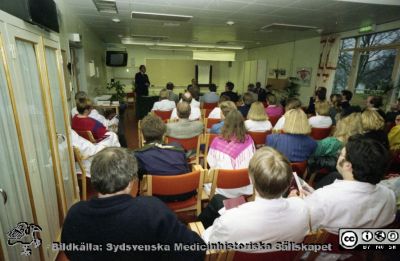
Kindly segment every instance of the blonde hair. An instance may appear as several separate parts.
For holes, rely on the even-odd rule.
[[[292,178],[292,169],[289,160],[283,155],[281,153],[270,147],[263,147],[256,151],[249,163],[249,174],[255,189],[262,198],[272,199],[281,197],[283,193],[285,193],[290,185]]]
[[[349,137],[354,135],[356,134],[360,134],[363,132],[361,116],[361,113],[353,113],[345,117],[340,119],[337,123],[335,131],[333,135],[335,137],[346,143]]]
[[[159,100],[168,99],[169,95],[169,93],[167,89],[162,89],[159,94],[159,99],[161,99]]]
[[[366,132],[376,130],[380,130],[384,128],[385,124],[385,122],[381,115],[375,110],[373,109],[366,109],[361,115],[361,117],[363,129]]]
[[[292,109],[285,113],[285,122],[283,128],[284,133],[293,134],[302,134],[307,135],[311,133],[311,128],[308,121],[307,116],[302,109]]]
[[[324,101],[319,101],[315,103],[315,109],[317,114],[323,116],[329,116],[329,111],[330,107],[328,102],[326,100]]]
[[[236,105],[231,101],[223,101],[225,102],[221,102],[219,106],[223,115],[224,115],[225,118],[229,113],[230,112],[234,110],[237,110]]]
[[[268,120],[268,116],[267,115],[264,108],[263,103],[259,102],[253,102],[251,106],[249,111],[247,117],[248,120],[259,121],[264,121]]]

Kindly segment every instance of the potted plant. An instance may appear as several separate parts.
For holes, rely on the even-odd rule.
[[[112,79],[110,83],[107,83],[107,87],[106,88],[111,91],[115,91],[116,92],[112,94],[111,101],[117,101],[121,104],[125,103],[126,94],[124,91],[125,84],[120,83],[120,81],[114,81]]]

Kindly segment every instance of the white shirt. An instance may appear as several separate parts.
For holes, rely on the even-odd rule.
[[[215,107],[210,113],[208,117],[209,118],[217,119],[221,119],[221,109],[219,107]]]
[[[273,129],[276,130],[282,130],[285,122],[285,117],[283,116],[281,116],[275,125]]]
[[[195,107],[191,106],[191,113],[189,117],[189,120],[192,121],[197,120],[201,118],[201,113],[200,108]],[[175,108],[174,108],[171,114],[170,120],[171,119],[178,119],[177,113],[177,109]]]
[[[193,107],[200,108],[200,102],[194,99],[192,99],[191,104],[190,104],[193,109]],[[182,102],[182,100],[181,98],[179,102]]]
[[[272,125],[269,120],[263,121],[257,121],[251,120],[247,120],[243,123],[245,123],[245,127],[247,131],[258,132],[262,132],[267,131],[272,129]]]
[[[154,103],[153,108],[152,106],[152,111],[156,110],[163,111],[170,111],[177,107],[174,101],[171,101],[167,99],[165,99]]]
[[[299,243],[302,242],[309,229],[309,216],[306,204],[299,198],[292,198],[264,199],[260,197],[256,197],[255,201],[246,203],[234,208],[225,211],[219,218],[215,220],[212,226],[206,229],[202,235],[204,241],[213,243],[220,242],[241,243],[256,242],[273,243],[287,241]],[[268,252],[268,250],[251,251],[247,250],[246,252]]]
[[[305,200],[310,209],[311,219],[313,229],[324,228],[331,233],[338,234],[338,228],[381,228],[391,223],[395,219],[396,211],[396,202],[394,192],[379,184],[375,185],[364,182],[344,180],[337,180],[332,184],[317,190],[310,195]]]
[[[119,120],[117,117],[114,117],[110,120],[107,119],[102,115],[95,109],[92,109],[89,115],[88,115],[89,117],[98,121],[104,125],[107,129],[111,126],[114,125],[118,126]],[[73,107],[71,111],[72,119],[75,115],[79,114],[76,107]]]
[[[318,115],[309,118],[309,123],[312,128],[327,128],[331,127],[332,123],[332,120],[330,116],[323,116],[316,114]]]

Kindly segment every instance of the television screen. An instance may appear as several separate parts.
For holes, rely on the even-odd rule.
[[[106,65],[112,67],[122,67],[127,65],[127,59],[128,57],[127,52],[121,51],[107,51],[106,54]]]

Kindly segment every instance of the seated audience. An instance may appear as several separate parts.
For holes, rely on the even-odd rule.
[[[222,93],[221,96],[225,95],[229,97],[231,101],[235,103],[239,101],[239,97],[237,93],[235,92],[233,92],[234,86],[234,84],[232,82],[228,81],[225,86],[225,92]]]
[[[142,131],[146,145],[142,148],[135,150],[134,153],[138,161],[139,169],[139,176],[140,178],[145,174],[170,175],[182,174],[190,172],[185,153],[181,147],[172,145],[163,144],[163,137],[166,131],[166,126],[160,118],[150,114],[142,119]]]
[[[220,116],[221,122],[215,124],[211,126],[210,132],[213,134],[220,134],[221,132],[221,130],[224,124],[224,120],[225,118],[228,114],[230,112],[233,110],[237,110],[237,109],[234,103],[230,101],[226,101],[221,103],[220,104],[220,112],[221,110]]]
[[[238,207],[227,210],[217,219],[212,223],[207,220],[207,208],[199,217],[207,228],[202,235],[204,240],[211,243],[222,242],[238,243],[261,242],[266,244],[287,241],[300,243],[308,232],[309,228],[308,210],[306,204],[300,199],[296,197],[288,198],[281,197],[288,189],[291,183],[293,175],[289,161],[282,154],[271,148],[265,147],[258,150],[254,155],[249,164],[249,172],[250,178],[255,189],[256,196],[255,201],[248,202],[243,204]],[[241,220],[246,222],[238,222]]]
[[[222,95],[224,96],[220,96],[219,100],[219,104],[218,107],[216,107],[212,110],[208,116],[208,118],[219,119],[221,119],[221,113],[220,104],[225,101],[230,101],[230,98],[228,96]]]
[[[394,151],[396,150],[400,150],[400,115],[397,115],[395,119],[395,121],[396,125],[391,129],[388,135],[389,144],[390,146],[390,150]]]
[[[384,119],[381,116],[376,110],[368,109],[366,109],[361,115],[362,123],[364,134],[364,136],[368,137],[375,140],[379,142],[383,145],[385,146],[385,148],[389,149],[389,144],[388,137],[385,131],[384,132],[385,123]]]
[[[247,120],[245,122],[245,126],[247,131],[256,132],[262,132],[267,131],[272,129],[272,125],[268,119],[268,117],[266,113],[265,112],[264,107],[262,103],[257,101],[252,104],[249,111],[247,116]]]
[[[82,98],[78,100],[77,105],[78,114],[74,116],[71,123],[72,129],[78,132],[83,131],[91,131],[95,140],[99,141],[109,136],[113,136],[113,132],[108,132],[106,128],[103,124],[98,121],[94,119],[89,117],[89,115],[92,109],[92,104],[90,100],[86,98]]]
[[[191,82],[192,83],[187,86],[187,91],[192,95],[193,99],[194,100],[200,104],[198,101],[199,101],[200,93],[200,89],[198,84],[196,80],[197,79],[192,79]]]
[[[163,260],[204,260],[205,251],[174,251],[174,244],[178,242],[188,244],[204,244],[201,238],[195,233],[191,231],[177,219],[176,215],[168,207],[155,197],[131,196],[137,194],[138,188],[137,163],[135,158],[122,148],[107,148],[96,155],[91,166],[92,173],[91,182],[99,197],[84,201],[78,202],[70,208],[64,222],[61,238],[61,242],[67,244],[77,244],[88,242],[101,246],[100,251],[68,250],[64,251],[70,260]],[[122,243],[140,245],[147,244],[151,245],[164,244],[169,245],[172,251],[107,251],[107,244],[119,245]]]
[[[391,108],[389,112],[387,112],[386,117],[386,121],[391,123],[395,123],[396,116],[400,114],[400,98],[398,98],[395,104],[391,106]]]
[[[335,130],[332,137],[328,137],[321,140],[317,142],[317,147],[316,149],[308,161],[308,167],[310,174],[321,169],[324,169],[329,172],[336,171],[336,164],[338,155],[350,136],[357,134],[362,134],[363,130],[362,128],[361,113],[353,113],[341,119],[337,122]]]
[[[222,128],[221,135],[217,137],[212,141],[207,157],[207,161],[211,169],[239,169],[248,168],[249,162],[255,151],[255,146],[251,137],[247,135],[242,116],[238,110],[232,110],[226,115],[225,123]],[[217,189],[217,193],[227,197],[232,198],[242,195],[252,195],[252,186],[250,185],[241,189]]]
[[[168,91],[168,100],[172,101],[176,103],[178,103],[179,99],[179,96],[173,92],[174,86],[175,85],[171,82],[169,82],[166,84],[166,88]]]
[[[286,112],[293,109],[301,109],[301,102],[299,99],[295,98],[291,98],[286,102],[285,111]],[[282,115],[277,122],[273,128],[274,132],[280,132],[283,128],[285,121],[285,115]]]
[[[219,102],[219,97],[216,92],[217,88],[218,87],[214,84],[210,84],[209,87],[209,92],[204,94],[204,95],[200,97],[200,101],[203,103],[215,103]]]
[[[258,94],[256,92],[256,88],[254,84],[252,83],[251,82],[248,86],[247,92],[248,92],[252,95],[253,101],[254,103],[254,101],[258,101]]]
[[[316,116],[311,116],[313,117],[309,118],[309,123],[312,128],[327,128],[331,127],[332,123],[332,119],[329,115],[329,105],[327,101],[317,101],[315,104],[315,108]]]
[[[272,117],[281,117],[284,113],[283,109],[278,103],[276,96],[273,94],[268,94],[266,100],[268,104],[267,108],[265,108],[265,111],[267,115],[271,118]]]
[[[368,96],[366,103],[367,108],[368,108],[372,110],[376,110],[380,115],[384,120],[386,118],[386,114],[385,113],[381,108],[383,105],[383,101],[381,96]]]
[[[93,119],[97,120],[107,128],[114,129],[118,126],[119,122],[118,115],[115,116],[110,120],[105,117],[99,113],[96,109],[92,108],[88,116]],[[78,91],[75,95],[75,99],[76,105],[80,99],[89,99],[88,95],[84,92],[82,91]],[[76,106],[75,108],[72,108],[71,113],[72,118],[79,113]]]
[[[169,95],[169,91],[166,89],[162,89],[159,94],[159,101],[154,103],[153,108],[152,106],[152,111],[156,110],[159,111],[169,111],[173,110],[176,106],[175,102],[168,99]]]
[[[318,87],[315,91],[314,97],[310,97],[309,105],[306,111],[308,115],[309,114],[315,114],[315,103],[318,102],[322,102],[326,101],[326,97],[327,89],[324,87]]]
[[[192,108],[200,108],[200,102],[195,99],[193,95],[194,90],[191,86],[190,88],[191,85],[189,85],[188,89],[182,96],[180,100],[180,102],[184,101],[189,103],[190,104]],[[199,93],[195,93],[195,95],[199,95]],[[189,91],[190,90],[192,91]]]
[[[253,96],[248,92],[247,92],[243,94],[243,102],[244,104],[242,106],[238,107],[238,110],[242,113],[243,117],[243,118],[247,118],[247,115],[250,109],[251,104],[256,100],[253,100]]]
[[[193,103],[194,100],[189,92],[185,92],[182,96],[180,102],[186,102],[190,104],[191,108],[191,113],[189,117],[189,120],[194,121],[194,120],[198,120],[201,118],[200,103],[196,101],[196,103]],[[171,115],[170,119],[178,119],[177,110],[178,109],[174,108]]]
[[[334,125],[336,125],[336,122],[342,110],[341,103],[342,99],[342,95],[340,94],[332,94],[330,97],[330,102],[331,106],[329,110],[329,115],[331,118],[333,126]]]
[[[378,142],[361,135],[356,135],[351,137],[346,145],[342,150],[337,163],[337,169],[344,180],[337,180],[332,184],[317,190],[305,198],[306,203],[310,207],[311,215],[311,221],[313,229],[323,228],[331,233],[338,234],[339,228],[381,228],[387,226],[395,219],[396,211],[396,202],[394,192],[385,187],[378,184],[384,176],[389,158],[388,151],[383,145]]]
[[[267,136],[266,145],[272,147],[276,149],[286,156],[291,162],[301,162],[307,160],[311,154],[316,150],[317,144],[309,135],[311,131],[311,128],[309,124],[307,119],[307,115],[300,109],[292,109],[285,114],[285,123],[283,128],[284,134],[274,134]]]
[[[348,115],[354,112],[361,112],[361,108],[358,106],[353,106],[350,104],[353,94],[351,91],[347,90],[342,90],[341,95],[342,93],[342,99],[341,104],[342,110],[342,114],[344,114]]]
[[[204,127],[203,123],[199,121],[189,121],[189,117],[191,112],[191,107],[189,103],[185,102],[181,102],[177,104],[178,122],[167,123],[167,130],[166,135],[169,137],[181,139],[191,138],[199,135],[203,133]]]
[[[269,91],[261,87],[261,83],[260,82],[256,82],[256,86],[254,91],[257,95],[258,97],[258,101],[263,102],[267,101],[266,100],[266,95],[271,92],[269,92]]]

